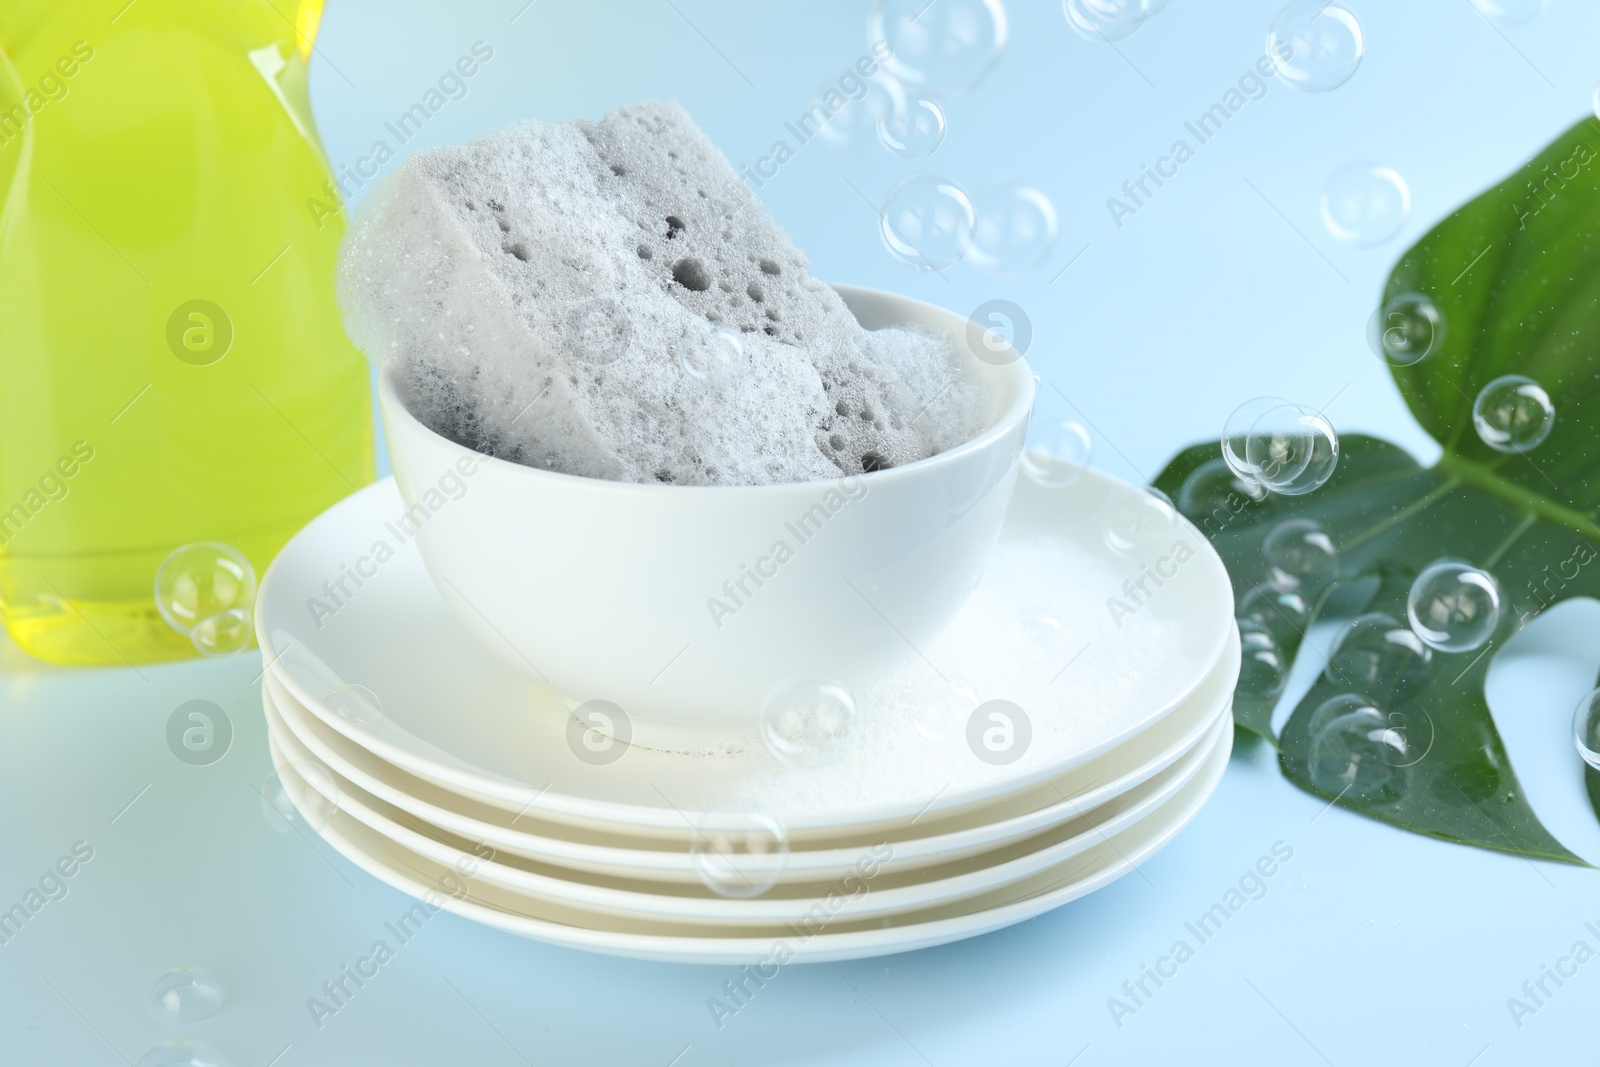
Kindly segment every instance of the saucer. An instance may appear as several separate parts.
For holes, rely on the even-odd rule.
[[[883,872],[894,872],[948,862],[1006,845],[1091,812],[1149,780],[1194,749],[1219,721],[1231,714],[1231,693],[1238,669],[1237,641],[1209,680],[1173,714],[1120,748],[1042,785],[957,815],[915,820],[886,836],[841,835],[793,840],[778,881],[813,881],[844,876],[858,860],[862,848],[890,838],[895,852],[880,865]],[[307,756],[354,789],[436,829],[509,854],[573,870],[637,878],[696,883],[700,877],[687,848],[692,832],[675,840],[632,835],[624,825],[609,834],[516,815],[456,795],[390,765],[350,743],[296,703],[270,674],[262,695],[269,718],[279,720]]]
[[[875,918],[854,916],[851,905],[874,895],[869,886],[838,895],[835,908],[766,927],[715,926],[614,915],[537,900],[477,877],[476,870],[437,863],[381,835],[342,810],[333,810],[318,831],[333,848],[374,877],[426,903],[495,928],[561,946],[627,957],[680,963],[729,964],[836,961],[869,957],[930,947],[993,931],[1035,916],[1091,892],[1123,876],[1170,841],[1204,806],[1225,772],[1234,734],[1227,728],[1197,774],[1155,811],[1100,843],[1022,880],[957,901]],[[292,802],[305,814],[312,794],[274,747],[273,754]]]
[[[442,601],[411,542],[402,540],[394,521],[404,510],[392,480],[369,486],[326,511],[292,539],[265,574],[258,598],[257,631],[270,671],[293,699],[354,745],[451,793],[542,820],[606,832],[675,837],[723,818],[723,812],[761,812],[780,821],[794,839],[845,833],[871,834],[919,819],[957,815],[1064,775],[1130,741],[1171,714],[1214,672],[1234,632],[1231,584],[1220,560],[1194,526],[1173,513],[1130,542],[1128,519],[1149,497],[1104,473],[1086,469],[1065,489],[1020,481],[987,571],[958,617],[906,667],[856,693],[857,719],[851,746],[829,766],[797,769],[779,764],[752,733],[706,751],[666,751],[631,743],[597,761],[574,730],[573,706],[605,694],[562,695],[530,681],[476,641]],[[979,750],[995,700],[1013,717],[1012,747],[992,760]],[[331,701],[335,691],[360,694],[360,700]]]

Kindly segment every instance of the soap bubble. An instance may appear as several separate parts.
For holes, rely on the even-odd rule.
[[[269,826],[281,834],[292,834],[305,827],[317,832],[326,828],[337,807],[338,788],[333,774],[320,764],[302,761],[288,762],[286,770],[275,770],[265,781],[261,790],[263,814]]]
[[[1249,440],[1256,424],[1264,414],[1287,405],[1287,401],[1274,397],[1262,396],[1248,400],[1236,407],[1225,422],[1221,438],[1222,457],[1227,465],[1240,479],[1253,484],[1260,484],[1260,473],[1252,466],[1247,457]]]
[[[1165,7],[1166,0],[1063,0],[1063,10],[1069,24],[1079,35],[1091,40],[1115,41],[1130,35],[1147,19]]]
[[[1473,405],[1473,421],[1479,437],[1493,449],[1507,453],[1525,453],[1540,445],[1549,435],[1555,420],[1555,410],[1547,392],[1533,379],[1519,375],[1506,375],[1489,382],[1479,393]]]
[[[678,364],[684,379],[694,385],[710,390],[721,389],[737,378],[746,365],[743,344],[738,330],[720,321],[707,322],[703,328],[697,328],[680,342],[678,350]]]
[[[371,689],[358,684],[345,684],[333,689],[323,697],[322,704],[342,719],[369,730],[376,730],[384,721],[381,701]]]
[[[1352,620],[1330,655],[1323,674],[1329,681],[1355,691],[1370,700],[1400,702],[1410,698],[1427,686],[1433,675],[1432,649],[1407,625],[1387,613],[1375,612],[1361,615]]]
[[[933,153],[941,144],[946,132],[946,121],[944,113],[937,103],[930,99],[918,97],[906,102],[902,108],[880,115],[877,120],[877,132],[880,143],[892,154],[908,160],[921,159]]]
[[[1506,26],[1519,26],[1531,22],[1545,11],[1548,5],[1548,0],[1470,0],[1474,7],[1487,18],[1496,23]]]
[[[787,834],[781,823],[767,815],[751,813],[711,813],[700,820],[694,831],[691,852],[697,875],[707,888],[723,897],[741,899],[756,897],[770,889],[781,875],[789,854]]]
[[[219,982],[210,972],[201,967],[184,966],[171,969],[159,977],[152,990],[149,1011],[153,1018],[166,1023],[181,1025],[199,1021],[216,1014],[223,1006],[224,992]]]
[[[1305,92],[1319,92],[1334,89],[1349,80],[1359,67],[1364,49],[1363,32],[1355,16],[1340,3],[1326,3],[1322,0],[1296,0],[1281,10],[1272,22],[1267,39],[1267,52],[1280,76],[1289,85]]]
[[[1312,711],[1307,724],[1307,734],[1313,737],[1324,729],[1333,720],[1347,715],[1360,714],[1375,723],[1385,723],[1384,716],[1372,702],[1356,694],[1346,693],[1326,699]]]
[[[1374,352],[1393,366],[1410,366],[1429,356],[1443,344],[1446,326],[1442,311],[1427,297],[1418,293],[1402,293],[1389,300],[1369,321],[1368,340]]]
[[[1336,696],[1313,712],[1308,770],[1312,783],[1324,792],[1373,804],[1391,804],[1404,796],[1410,785],[1409,748],[1402,732],[1392,727],[1379,711],[1357,698]]]
[[[1235,692],[1253,698],[1265,700],[1276,699],[1285,687],[1291,666],[1272,632],[1251,620],[1240,620],[1239,625],[1241,644],[1241,669]]]
[[[1291,404],[1284,404],[1269,409],[1260,416],[1245,438],[1245,460],[1255,479],[1269,490],[1284,495],[1304,495],[1325,484],[1336,468],[1339,451],[1338,439],[1330,423],[1319,413]]]
[[[1177,520],[1176,510],[1168,497],[1153,487],[1140,488],[1125,486],[1116,490],[1104,506],[1101,516],[1104,542],[1112,551],[1122,555],[1143,555],[1164,550],[1170,547]]]
[[[838,760],[850,746],[857,719],[857,707],[852,693],[840,683],[813,679],[791,679],[775,686],[764,701],[761,720],[763,738],[768,748],[779,761],[791,767],[808,768],[823,766]]]
[[[1409,592],[1407,608],[1411,626],[1422,640],[1434,648],[1446,652],[1470,651],[1483,645],[1492,637],[1500,617],[1500,590],[1492,575],[1463,561],[1451,559],[1440,559],[1429,565],[1418,575]]]
[[[1052,202],[1039,190],[1024,185],[980,190],[972,199],[976,220],[964,237],[963,250],[967,259],[976,269],[996,276],[1012,278],[1019,277],[1040,266],[1049,256],[1058,234],[1058,218]]]
[[[1020,467],[1023,474],[1036,484],[1049,488],[1061,488],[1076,482],[1088,466],[1093,450],[1092,440],[1087,429],[1079,422],[1065,421],[1059,423],[1036,444],[1024,449],[1020,459]]]
[[[1373,247],[1389,241],[1399,233],[1409,217],[1412,202],[1409,189],[1403,178],[1391,168],[1365,162],[1348,165],[1335,172],[1326,185],[1321,200],[1321,214],[1325,227],[1337,240],[1360,247]]]
[[[604,365],[615,361],[625,354],[631,341],[633,329],[631,318],[624,307],[615,299],[608,297],[595,297],[576,304],[567,314],[567,342],[570,352],[577,358],[592,365]]]
[[[824,119],[817,131],[828,143],[848,152],[859,153],[879,144],[878,133],[880,118],[902,112],[906,106],[904,92],[898,81],[881,71],[877,76],[865,79],[866,93],[858,99],[845,98],[845,103],[835,112]],[[835,86],[826,86],[816,98],[819,102],[825,93],[838,91]]]
[[[1297,590],[1270,583],[1262,583],[1247,591],[1237,602],[1235,615],[1241,627],[1249,623],[1272,634],[1281,648],[1297,643],[1304,633],[1309,623],[1309,608],[1303,597]]]
[[[1179,510],[1193,522],[1203,523],[1209,520],[1224,524],[1251,503],[1258,503],[1266,499],[1267,492],[1259,483],[1242,477],[1232,469],[1224,458],[1219,457],[1206,461],[1189,474],[1180,488],[1177,500]]]
[[[196,650],[206,655],[219,655],[248,648],[252,635],[252,611],[258,585],[254,568],[240,550],[219,541],[203,541],[183,545],[169,554],[156,570],[154,596],[159,613],[172,629],[189,637]]]
[[[253,638],[253,615],[249,609],[234,609],[209,617],[198,623],[190,633],[191,644],[204,656],[220,656],[239,652],[249,647]]]
[[[164,1042],[146,1052],[138,1061],[136,1067],[226,1067],[226,1061],[217,1052],[204,1042],[197,1039],[181,1038]]]
[[[964,245],[968,242],[975,219],[974,208],[966,193],[956,184],[938,176],[923,174],[903,179],[890,189],[882,205],[880,216],[880,235],[890,254],[906,265],[921,271],[939,271],[952,265],[962,256]]]
[[[1281,585],[1314,589],[1326,584],[1337,576],[1337,548],[1329,535],[1313,520],[1302,518],[1284,520],[1270,530],[1263,541],[1263,553],[1274,581]]]
[[[868,40],[885,42],[893,52],[883,65],[890,73],[908,85],[933,93],[954,93],[973,89],[996,64],[1007,40],[1007,18],[1000,0],[877,0],[868,18]]]
[[[1573,721],[1573,736],[1579,754],[1590,767],[1600,770],[1600,690],[1595,690],[1585,696],[1575,710]]]

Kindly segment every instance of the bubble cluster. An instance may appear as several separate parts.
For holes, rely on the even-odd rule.
[[[1063,0],[1064,14],[1070,26],[1082,36],[1090,40],[1115,41],[1128,36],[1147,20],[1166,6],[1166,0]]]
[[[946,119],[943,111],[935,101],[924,97],[909,99],[902,107],[879,115],[877,122],[877,132],[880,143],[891,153],[904,159],[914,160],[923,158],[933,153],[943,141],[946,130]]]
[[[1322,527],[1314,521],[1306,518],[1292,518],[1279,523],[1269,531],[1263,541],[1263,551],[1273,582],[1287,587],[1315,589],[1327,584],[1337,576],[1338,551],[1332,539]]]
[[[1273,633],[1252,620],[1244,620],[1239,623],[1241,646],[1241,669],[1235,692],[1257,699],[1274,700],[1281,694],[1287,682],[1290,665]]]
[[[216,540],[186,544],[171,552],[157,568],[153,592],[159,614],[173,630],[185,635],[202,655],[223,655],[249,648],[253,634],[253,610],[258,578],[249,560],[236,548]]]
[[[1223,457],[1237,475],[1281,495],[1304,495],[1326,483],[1337,466],[1340,445],[1333,427],[1319,412],[1270,397],[1258,397],[1239,406],[1225,423],[1222,440]]]
[[[704,327],[695,330],[680,342],[677,362],[684,379],[695,385],[711,390],[723,389],[741,374],[747,363],[742,342],[738,330],[720,321],[706,322]]]
[[[696,826],[691,846],[691,853],[696,873],[703,884],[714,893],[727,898],[746,899],[762,895],[778,881],[790,852],[786,830],[776,818],[756,813],[710,813]]]
[[[1439,349],[1445,338],[1446,323],[1443,314],[1433,301],[1420,293],[1402,293],[1390,299],[1375,313],[1368,326],[1368,341],[1374,352],[1392,366],[1409,366],[1417,363]]]
[[[1555,409],[1547,392],[1533,379],[1519,375],[1506,375],[1489,382],[1479,393],[1473,405],[1473,422],[1479,438],[1491,448],[1504,453],[1525,453],[1537,447],[1549,436],[1555,420]]]
[[[1409,592],[1407,607],[1411,627],[1420,638],[1434,649],[1447,652],[1471,651],[1485,644],[1492,637],[1500,617],[1501,599],[1498,584],[1490,573],[1461,560],[1440,559],[1426,567],[1416,578]]]
[[[1342,242],[1360,247],[1374,247],[1393,239],[1402,229],[1410,215],[1411,199],[1409,188],[1401,175],[1389,167],[1363,162],[1346,166],[1335,172],[1326,185],[1321,200],[1321,214],[1325,226],[1334,237]]]
[[[1324,792],[1373,804],[1389,804],[1402,798],[1410,786],[1409,749],[1402,732],[1393,728],[1380,711],[1360,697],[1341,694],[1325,702],[1313,712],[1309,726],[1310,738],[1308,772],[1313,784]]]
[[[970,238],[975,221],[975,210],[965,191],[953,182],[939,176],[923,174],[904,178],[890,189],[880,209],[880,235],[890,254],[904,264],[920,271],[940,271],[952,265],[961,257]]]
[[[306,828],[318,832],[326,828],[337,808],[338,786],[333,776],[322,764],[307,762],[293,762],[288,765],[287,773],[276,770],[266,779],[260,791],[263,816],[273,830],[286,835],[297,833]]]
[[[1301,91],[1318,92],[1334,89],[1348,81],[1360,66],[1364,50],[1364,37],[1360,24],[1352,13],[1340,3],[1321,0],[1295,0],[1280,11],[1270,26],[1267,39],[1267,53],[1285,83]]]
[[[868,40],[885,42],[893,52],[884,67],[904,84],[932,93],[956,93],[973,89],[996,64],[1005,46],[1008,32],[1007,18],[1000,0],[939,0],[938,4],[922,0],[877,0],[868,18]]]
[[[1119,555],[1140,556],[1169,548],[1177,519],[1176,510],[1167,495],[1152,487],[1138,488],[1124,485],[1118,489],[1104,506],[1102,517],[1102,536],[1106,546]]]
[[[164,1042],[142,1054],[135,1067],[226,1067],[226,1062],[217,1051],[206,1043],[197,1039],[181,1038]]]
[[[384,722],[381,699],[370,689],[358,684],[346,684],[333,689],[323,697],[322,703],[342,719],[369,730],[375,730]]]
[[[150,1016],[162,1022],[175,1025],[189,1024],[211,1017],[221,1010],[225,997],[222,986],[212,974],[203,968],[192,966],[181,966],[169,970],[158,978],[152,989],[149,1005]]]
[[[1576,707],[1573,719],[1573,736],[1578,753],[1590,767],[1600,771],[1600,688],[1586,695]]]
[[[1039,442],[1024,449],[1020,461],[1021,472],[1034,483],[1049,488],[1061,488],[1076,482],[1087,467],[1092,456],[1093,446],[1088,430],[1077,421],[1065,421],[1056,424]]]
[[[1026,185],[982,189],[973,196],[974,222],[964,239],[963,251],[968,262],[977,269],[995,276],[1010,278],[1021,277],[1044,263],[1052,250],[1058,234],[1058,217],[1053,204],[1043,192]]]
[[[840,683],[824,680],[800,678],[779,683],[769,694],[763,704],[761,719],[762,736],[771,753],[785,765],[798,768],[820,767],[834,762],[842,756],[850,744],[856,727],[857,707],[852,693]]]
[[[1192,521],[1199,523],[1209,518],[1225,521],[1245,506],[1245,502],[1258,503],[1266,499],[1267,491],[1256,482],[1240,476],[1223,457],[1207,460],[1188,475],[1180,488],[1177,500],[1178,509]]]
[[[1335,647],[1324,670],[1324,677],[1333,683],[1354,691],[1369,700],[1397,703],[1408,699],[1426,687],[1433,675],[1432,649],[1408,626],[1387,613],[1374,612],[1361,615],[1352,620]]]

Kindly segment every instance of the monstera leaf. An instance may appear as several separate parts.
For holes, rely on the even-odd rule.
[[[1490,664],[1514,633],[1539,613],[1568,598],[1600,596],[1600,349],[1600,124],[1591,118],[1574,126],[1514,175],[1445,219],[1398,261],[1384,290],[1381,329],[1393,318],[1399,343],[1427,356],[1392,373],[1415,418],[1444,447],[1440,462],[1425,469],[1401,449],[1373,437],[1346,436],[1335,474],[1325,485],[1302,497],[1267,493],[1232,476],[1215,444],[1188,448],[1171,461],[1156,482],[1211,539],[1234,577],[1247,658],[1235,702],[1237,724],[1278,746],[1282,771],[1301,788],[1415,832],[1526,856],[1581,863],[1543,828],[1526,802],[1488,709],[1483,687]],[[1488,640],[1462,652],[1424,646],[1408,623],[1407,597],[1418,574],[1441,557],[1463,560],[1493,575],[1500,595],[1500,616]],[[1545,389],[1556,413],[1547,438],[1522,454],[1490,448],[1474,426],[1474,400],[1488,383],[1513,373],[1531,378]],[[1360,613],[1319,679],[1275,736],[1271,723],[1278,669],[1295,658],[1313,620]],[[1421,294],[1438,310],[1437,320],[1386,314],[1404,294]],[[1330,562],[1322,553],[1330,541],[1338,552]]]

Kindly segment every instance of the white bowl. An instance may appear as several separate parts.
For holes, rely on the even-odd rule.
[[[974,587],[999,533],[1013,489],[1033,395],[1033,376],[1020,357],[1002,365],[979,358],[966,345],[966,318],[895,295],[842,286],[836,288],[858,320],[869,329],[911,323],[950,333],[969,373],[988,393],[987,430],[957,448],[900,467],[832,480],[754,487],[702,487],[625,483],[555,473],[480,455],[430,430],[407,411],[388,369],[380,378],[380,405],[397,485],[414,518],[408,529],[443,599],[478,639],[513,664],[579,701],[604,700],[620,708],[636,741],[692,735],[694,726],[722,730],[754,723],[773,686],[799,678],[860,685],[906,663],[952,618]]]

